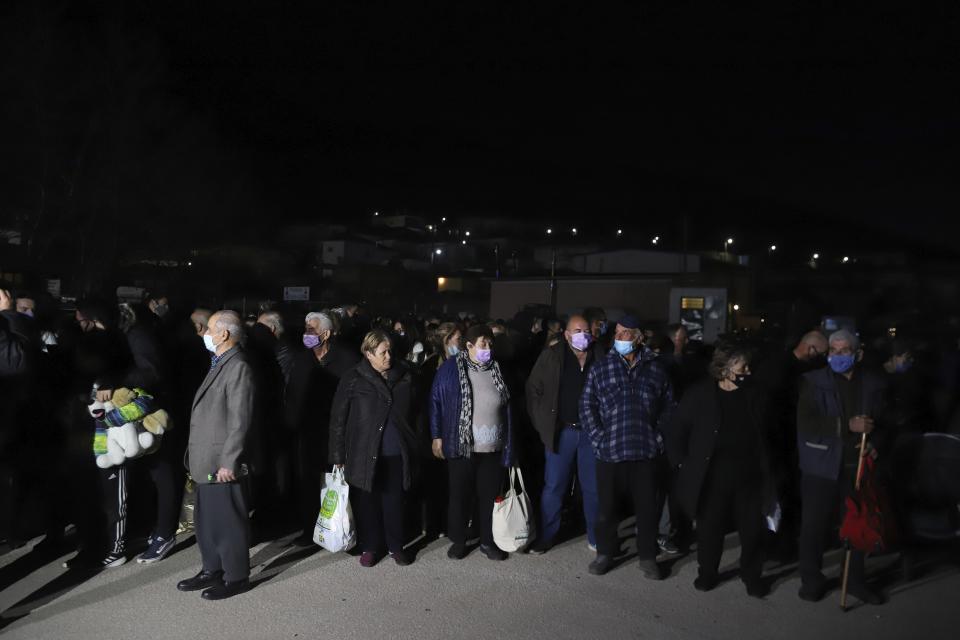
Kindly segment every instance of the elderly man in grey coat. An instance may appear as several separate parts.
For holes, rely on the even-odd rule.
[[[249,590],[249,528],[247,502],[241,481],[248,471],[244,463],[254,404],[254,374],[240,343],[243,327],[241,318],[236,312],[227,310],[215,313],[209,320],[203,337],[206,347],[213,355],[210,370],[195,396],[192,410],[188,451],[188,468],[197,485],[195,512],[196,534],[202,560],[202,570],[194,577],[182,581],[177,585],[180,591],[202,590],[203,599],[219,601]]]

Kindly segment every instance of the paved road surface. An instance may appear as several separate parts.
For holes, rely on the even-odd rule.
[[[674,562],[668,580],[654,584],[643,579],[634,562],[627,562],[603,578],[591,576],[585,571],[591,556],[581,536],[539,557],[513,554],[505,563],[490,562],[476,551],[459,563],[447,559],[444,539],[425,546],[414,564],[402,569],[389,560],[367,570],[359,566],[357,558],[290,546],[285,538],[251,550],[255,588],[249,593],[215,604],[175,589],[175,582],[198,571],[198,551],[191,537],[183,540],[175,553],[156,565],[129,564],[91,576],[76,576],[60,567],[61,558],[36,568],[29,546],[0,556],[0,634],[6,638],[76,640],[302,638],[371,639],[382,638],[519,638],[584,639],[651,638],[768,639],[787,638],[954,639],[960,636],[960,568],[956,562],[921,567],[921,576],[908,585],[901,581],[895,556],[871,560],[871,568],[886,577],[891,601],[882,607],[861,606],[843,615],[834,595],[815,605],[797,599],[798,578],[790,569],[768,565],[766,575],[777,577],[772,594],[762,601],[748,598],[735,577],[710,594],[697,593],[691,585],[697,571],[693,555]],[[729,538],[723,567],[734,567],[738,551],[734,535]],[[827,558],[834,574],[839,560],[835,554]]]

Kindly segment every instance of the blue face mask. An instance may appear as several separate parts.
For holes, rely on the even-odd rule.
[[[630,341],[614,340],[614,346],[615,350],[622,356],[628,355],[634,352],[636,346],[634,341]]]
[[[895,364],[895,373],[904,373],[911,369],[912,364],[910,361],[905,361]]]
[[[459,347],[455,345],[449,345],[447,348],[448,355],[451,356],[456,356],[459,352]]]
[[[854,355],[835,354],[828,357],[828,362],[831,369],[835,372],[841,374],[848,372],[853,368],[856,359]]]

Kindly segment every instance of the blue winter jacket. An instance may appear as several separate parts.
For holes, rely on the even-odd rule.
[[[449,358],[438,370],[433,382],[430,397],[429,415],[431,435],[433,439],[441,438],[443,442],[442,449],[445,459],[452,459],[464,457],[460,450],[459,435],[459,419],[461,403],[461,393],[456,358]],[[503,452],[502,464],[506,467],[512,465],[512,456],[513,442],[511,400],[506,409],[506,441]]]

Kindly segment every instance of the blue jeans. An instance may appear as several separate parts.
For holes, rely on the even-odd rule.
[[[563,500],[569,489],[575,465],[581,489],[588,541],[592,545],[596,544],[595,530],[598,508],[595,455],[587,434],[581,430],[565,426],[560,432],[557,441],[556,453],[545,451],[545,475],[541,506],[541,524],[542,530],[539,538],[542,543],[550,544],[559,531]]]

